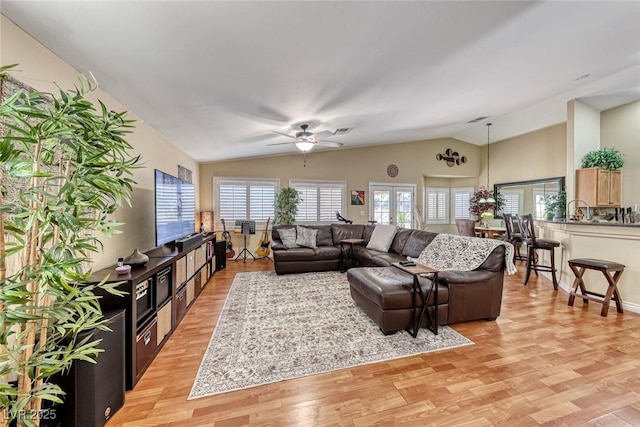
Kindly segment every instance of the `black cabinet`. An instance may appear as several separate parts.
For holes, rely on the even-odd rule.
[[[195,245],[183,251],[171,246],[164,246],[148,251],[149,261],[143,266],[133,266],[130,274],[118,275],[115,270],[115,265],[93,273],[89,280],[90,283],[98,283],[107,277],[108,282],[124,282],[117,287],[127,294],[121,298],[101,291],[101,308],[105,310],[125,309],[125,327],[124,340],[126,367],[126,389],[133,389],[180,321],[188,311],[187,290],[190,283],[189,295],[192,299],[196,298],[213,273],[213,264],[216,258],[214,249],[215,235],[204,237],[201,245]]]

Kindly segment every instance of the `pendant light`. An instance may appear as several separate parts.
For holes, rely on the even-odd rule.
[[[493,123],[486,123],[487,129],[487,184],[486,189],[488,194],[489,192],[489,182],[490,162],[490,155],[489,151],[490,141],[490,127]],[[479,203],[483,204],[490,203],[496,203],[494,197],[489,194],[488,195],[486,199],[484,197],[479,200]]]

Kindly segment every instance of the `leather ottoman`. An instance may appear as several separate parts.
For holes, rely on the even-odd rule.
[[[413,312],[412,301],[413,276],[394,267],[362,267],[349,269],[346,274],[350,287],[350,294],[355,302],[379,327],[383,333],[390,334],[398,331],[411,329]],[[439,284],[438,293],[438,324],[443,325],[448,324],[448,305],[449,295],[447,286]],[[427,302],[428,315],[432,317],[434,308],[433,293],[431,293],[430,298]],[[420,277],[420,283],[425,293],[433,283],[428,279]],[[416,300],[418,309],[422,306],[419,296]],[[426,315],[423,321],[423,327],[427,320]]]

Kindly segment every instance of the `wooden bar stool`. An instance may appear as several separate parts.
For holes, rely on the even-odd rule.
[[[527,248],[527,267],[525,275],[524,285],[527,285],[532,270],[538,277],[538,271],[547,272],[551,273],[554,290],[558,290],[558,284],[556,276],[555,259],[555,248],[560,247],[560,242],[548,239],[540,239],[536,237],[532,214],[525,214],[518,218],[520,231],[523,237],[523,241]],[[536,252],[537,249],[550,251],[550,261],[549,265],[540,264],[538,256]]]
[[[607,317],[611,299],[615,300],[616,308],[618,313],[623,313],[622,302],[619,292],[617,288],[617,284],[624,270],[625,266],[618,263],[603,260],[586,258],[588,259],[573,259],[568,261],[570,267],[576,277],[573,284],[574,289],[570,294],[568,305],[573,307],[576,296],[581,297],[586,305],[590,299],[603,304],[600,316]],[[607,279],[608,284],[608,288],[605,294],[598,293],[587,290],[583,279],[584,272],[589,269],[594,270],[601,271]],[[609,274],[614,271],[613,275]],[[577,292],[580,288],[580,293]]]

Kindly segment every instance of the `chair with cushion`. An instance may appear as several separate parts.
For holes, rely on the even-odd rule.
[[[523,242],[523,238],[517,223],[518,219],[517,215],[505,213],[503,215],[506,232],[504,238],[504,240],[510,243],[514,246],[514,260],[526,261],[526,257],[520,253],[520,247]]]
[[[467,236],[476,237],[475,227],[476,221],[469,219],[456,219],[455,221],[459,236]]]
[[[560,247],[560,242],[553,240],[536,238],[532,214],[527,214],[519,217],[519,227],[523,238],[523,242],[527,247],[527,268],[525,276],[524,285],[527,285],[532,269],[538,277],[538,271],[549,272],[551,273],[554,289],[558,290],[558,285],[556,277],[555,258],[555,248]],[[545,250],[550,251],[550,265],[544,265],[539,263],[540,258],[536,255],[536,249]]]

